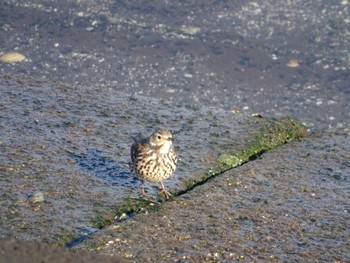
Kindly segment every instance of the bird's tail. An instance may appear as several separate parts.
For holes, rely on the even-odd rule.
[[[132,136],[129,136],[135,141],[133,142],[138,142],[143,138],[141,133],[139,133],[135,136],[130,135]]]

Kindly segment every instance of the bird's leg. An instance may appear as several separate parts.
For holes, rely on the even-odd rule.
[[[142,184],[141,188],[142,192],[141,196],[143,197],[147,196],[144,189],[144,183],[142,180]]]
[[[144,188],[145,190],[144,185],[144,181],[142,181],[141,191],[142,189],[141,197],[144,198],[148,198],[152,200],[156,198],[152,196],[150,196],[146,194]]]
[[[160,193],[164,194],[165,198],[168,199],[169,199],[169,198],[171,195],[165,188],[162,182],[163,181],[160,182],[162,189]]]

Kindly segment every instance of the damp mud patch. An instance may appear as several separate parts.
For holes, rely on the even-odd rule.
[[[292,118],[253,117],[249,114],[235,114],[221,109],[202,106],[176,103],[122,93],[112,87],[86,86],[71,86],[59,83],[35,80],[24,76],[18,77],[3,75],[0,78],[0,86],[2,97],[0,116],[0,165],[1,203],[0,236],[13,236],[23,239],[65,245],[70,243],[112,223],[113,221],[126,219],[130,214],[142,211],[146,206],[156,210],[160,202],[155,203],[139,199],[141,183],[129,171],[131,136],[140,133],[149,136],[157,127],[163,127],[172,131],[179,160],[176,172],[164,183],[175,198],[200,184],[277,146],[305,135],[305,126]],[[155,196],[159,191],[159,185],[146,183],[146,191]]]

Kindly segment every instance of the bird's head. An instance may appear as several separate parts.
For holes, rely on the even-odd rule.
[[[150,142],[152,146],[159,147],[161,153],[167,153],[169,150],[172,144],[172,135],[170,131],[163,129],[159,129],[153,133],[150,138]]]

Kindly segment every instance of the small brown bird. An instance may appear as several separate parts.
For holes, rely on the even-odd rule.
[[[142,197],[148,197],[144,189],[144,181],[153,182],[160,182],[162,189],[160,193],[164,194],[165,198],[168,199],[171,194],[165,189],[162,181],[170,177],[170,175],[176,170],[177,159],[175,151],[172,144],[172,135],[169,130],[159,129],[149,137],[145,138],[136,137],[131,137],[135,140],[131,147],[131,157],[133,169],[136,177],[142,181]]]

